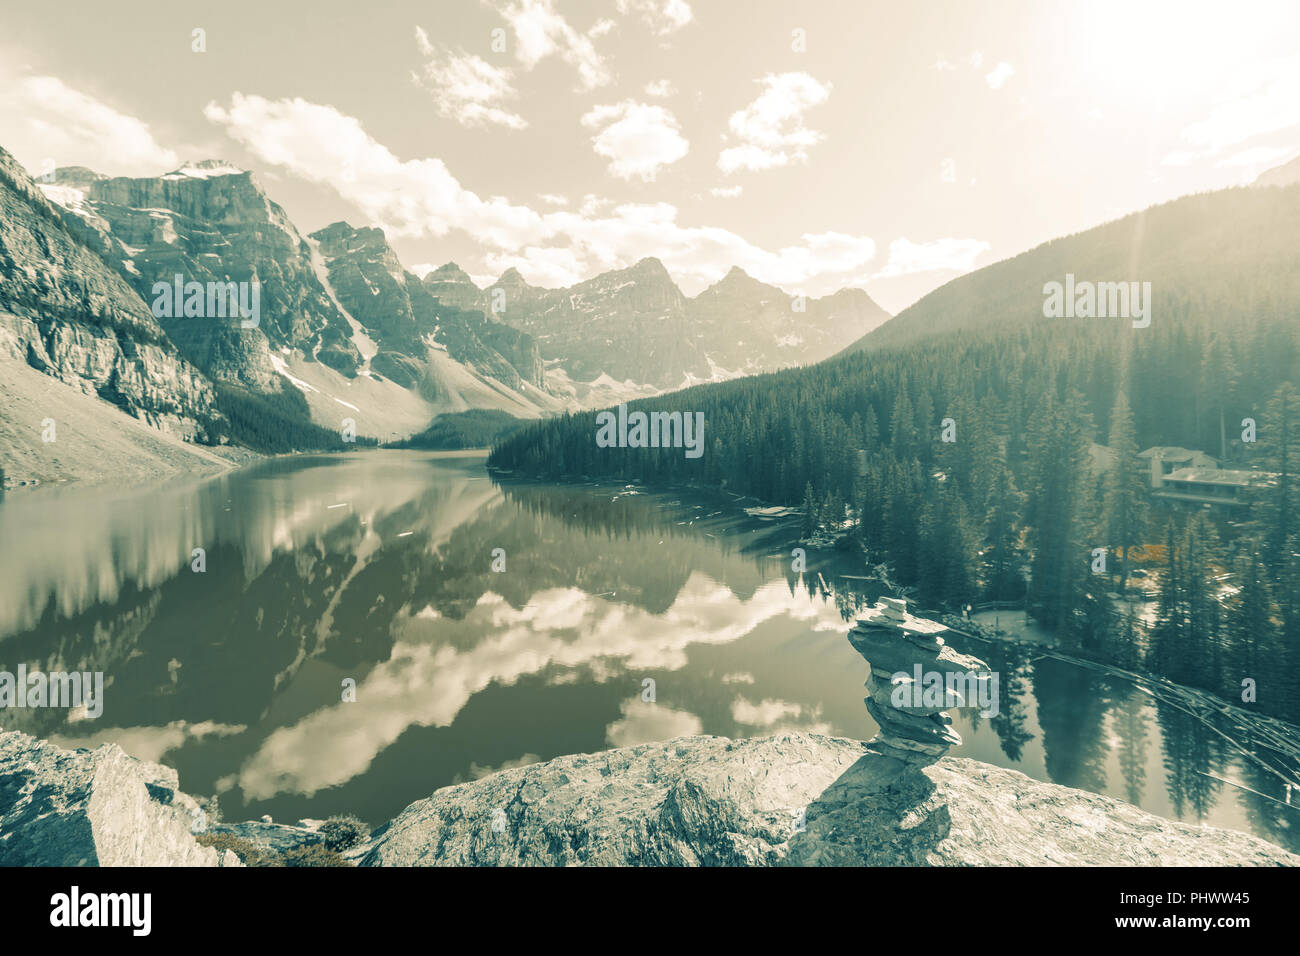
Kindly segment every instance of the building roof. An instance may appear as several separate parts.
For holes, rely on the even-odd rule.
[[[1099,472],[1108,470],[1113,466],[1115,459],[1115,452],[1107,446],[1092,441],[1089,448],[1092,468]]]
[[[1249,470],[1243,470],[1187,467],[1174,470],[1163,478],[1164,482],[1186,482],[1227,486],[1246,487],[1267,483],[1273,476],[1269,473]]]
[[[1152,458],[1157,456],[1164,461],[1188,460],[1199,456],[1211,460],[1217,460],[1212,456],[1200,451],[1184,448],[1180,446],[1154,446],[1140,452],[1138,457],[1145,458]]]

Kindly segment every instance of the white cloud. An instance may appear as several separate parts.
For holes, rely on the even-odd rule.
[[[1255,147],[1237,152],[1217,162],[1216,167],[1257,167],[1277,164],[1285,158],[1289,158],[1295,154],[1296,149],[1294,145],[1278,147]]]
[[[568,198],[560,194],[546,193],[541,193],[538,196],[543,202],[553,206],[567,206],[569,202]]]
[[[488,253],[484,259],[485,266],[495,278],[511,268],[517,269],[532,285],[548,288],[567,287],[587,278],[584,262],[573,249],[563,248],[528,246],[516,253]]]
[[[637,14],[659,34],[664,35],[671,33],[687,25],[693,18],[693,12],[687,0],[617,0],[617,7],[620,13],[625,15],[631,13]]]
[[[1162,160],[1162,165],[1186,165],[1192,161],[1216,156],[1255,137],[1274,133],[1300,125],[1300,55],[1244,65],[1236,77],[1225,84],[1226,93],[1206,117],[1183,127],[1179,137],[1193,149],[1173,151]]]
[[[1015,69],[1011,64],[1005,61],[1000,61],[993,70],[985,75],[985,79],[989,87],[995,90],[1001,89],[1005,84],[1007,80],[1015,74]]]
[[[661,79],[659,80],[650,82],[645,85],[644,90],[645,94],[652,97],[662,98],[671,96],[676,93],[676,89],[669,79]]]
[[[975,268],[974,259],[991,249],[991,244],[984,240],[947,238],[918,244],[904,237],[891,241],[889,259],[885,267],[871,278],[885,278],[934,271],[966,272]]]
[[[0,72],[0,127],[4,132],[4,145],[37,176],[48,166],[85,165],[110,175],[156,175],[178,166],[178,154],[158,144],[147,124],[71,87],[58,78],[46,75],[17,75]]]
[[[803,114],[809,107],[825,102],[831,89],[806,73],[792,72],[778,75],[769,74],[760,81],[764,86],[763,92],[745,108],[732,114],[729,120],[729,130],[740,144],[724,149],[719,155],[718,166],[726,175],[741,169],[755,171],[785,166],[795,162],[807,162],[807,148],[824,139],[821,133],[808,129],[803,124]]]
[[[595,152],[611,160],[608,171],[624,180],[639,177],[645,181],[653,181],[661,167],[672,164],[686,155],[689,145],[681,133],[675,116],[663,106],[644,104],[629,100],[617,104],[596,106],[581,118],[582,126],[598,131],[592,140]]]
[[[563,271],[571,282],[609,269],[626,267],[647,256],[659,257],[680,283],[697,288],[719,280],[734,264],[764,282],[813,294],[833,291],[873,259],[876,249],[870,237],[831,232],[803,234],[798,243],[775,249],[764,249],[723,228],[708,225],[688,226],[677,223],[677,209],[668,203],[612,205],[608,200],[588,194],[577,211],[562,208],[541,212],[500,197],[485,199],[465,188],[439,158],[402,160],[367,134],[359,122],[332,107],[295,98],[275,100],[235,92],[228,107],[209,103],[204,114],[265,163],[278,166],[304,179],[331,187],[372,222],[396,237],[442,236],[455,229],[475,239],[486,256],[513,257],[524,277],[539,284],[569,284],[556,280]]]
[[[429,92],[440,115],[453,119],[465,126],[500,125],[515,129],[527,128],[527,122],[519,114],[500,108],[502,103],[517,96],[513,83],[513,74],[510,69],[495,67],[476,55],[438,51],[433,48],[423,30],[416,26],[417,44],[428,59],[421,74],[412,76],[416,82]]]
[[[776,699],[765,699],[756,704],[738,696],[732,703],[731,710],[735,723],[763,729],[763,733],[804,732],[819,734],[830,734],[834,730],[827,722],[820,720],[820,707],[814,708],[810,714],[804,717],[804,707],[797,703]]]
[[[246,725],[230,725],[207,721],[192,723],[180,719],[162,726],[120,727],[107,728],[85,736],[54,734],[49,737],[51,744],[67,749],[92,749],[105,744],[114,743],[133,756],[145,761],[161,762],[167,754],[190,742],[210,736],[233,736],[246,733]]]
[[[525,69],[531,69],[544,59],[552,55],[557,55],[578,71],[584,89],[592,89],[610,83],[611,76],[604,60],[596,50],[590,36],[578,32],[554,8],[553,0],[514,0],[499,11],[510,26],[515,36],[516,57]]]
[[[802,707],[797,703],[782,700],[766,699],[756,704],[749,701],[743,697],[738,697],[731,703],[732,718],[738,723],[760,727],[770,726],[789,718],[798,717],[802,711]]]
[[[276,728],[241,767],[237,778],[247,798],[258,799],[284,792],[311,794],[352,779],[366,770],[376,756],[413,726],[450,726],[473,696],[494,683],[504,687],[548,669],[591,668],[601,681],[685,667],[693,645],[724,645],[745,637],[764,622],[783,614],[805,622],[809,631],[842,631],[843,622],[833,601],[813,600],[801,586],[793,596],[784,582],[762,586],[746,601],[700,572],[694,572],[662,615],[606,601],[572,588],[547,589],[531,595],[529,608],[517,610],[495,595],[486,593],[461,620],[425,620],[403,613],[395,623],[395,642],[388,659],[371,669],[358,686],[358,698],[367,702],[364,711],[344,702],[315,711],[294,724]],[[701,732],[694,714],[659,703],[643,703],[637,696],[622,705],[622,717],[607,727],[607,735],[617,745]],[[448,641],[448,629],[464,636]]]
[[[740,184],[729,187],[713,187],[709,190],[711,195],[718,198],[735,198],[742,194],[743,188]]]
[[[257,96],[234,93],[228,110],[212,102],[204,110],[206,118],[225,127],[229,133],[268,163],[284,166],[306,179],[331,186],[393,236],[445,235],[450,229],[464,229],[492,245],[510,247],[544,235],[542,217],[529,208],[513,205],[500,198],[485,200],[464,188],[439,159],[402,161],[368,135],[357,120],[330,107],[295,98],[273,101]]]
[[[579,211],[583,217],[589,217],[594,216],[613,205],[613,201],[607,198],[591,193],[584,195]]]
[[[697,735],[703,733],[703,724],[699,717],[687,711],[673,709],[661,704],[642,702],[638,697],[621,703],[622,718],[610,724],[606,729],[607,742],[613,747],[625,747],[671,739],[682,736]]]

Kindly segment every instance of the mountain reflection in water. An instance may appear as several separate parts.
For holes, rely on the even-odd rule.
[[[403,451],[276,459],[220,477],[139,491],[97,488],[44,489],[0,500],[0,668],[104,671],[105,713],[93,722],[57,709],[0,711],[0,725],[79,747],[113,741],[135,755],[175,766],[188,793],[219,793],[226,819],[319,817],[349,811],[377,824],[442,786],[520,763],[697,733],[750,736],[795,729],[865,739],[876,731],[861,702],[865,667],[845,639],[847,618],[878,596],[830,562],[803,575],[790,572],[791,525],[749,519],[728,495],[693,497],[590,485],[496,484],[479,458]],[[1280,784],[1200,721],[1138,691],[1128,681],[1054,659],[1033,648],[956,638],[953,645],[982,657],[1001,675],[1000,714],[987,720],[968,710],[953,715],[965,743],[952,753],[1018,769],[1031,777],[1116,796],[1167,817],[1245,830],[1299,851],[1295,809],[1217,781],[1211,773],[1281,799]],[[205,572],[192,571],[193,549],[204,548]],[[355,680],[356,702],[342,700],[347,678]],[[491,570],[497,548],[505,551],[505,571]]]

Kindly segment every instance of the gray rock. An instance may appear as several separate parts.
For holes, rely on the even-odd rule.
[[[986,665],[978,658],[961,654],[948,645],[943,645],[935,650],[928,650],[905,639],[896,631],[887,631],[881,628],[854,628],[849,633],[849,642],[872,666],[877,673],[891,674],[899,671],[911,673],[915,664],[920,663],[924,672],[964,674],[985,669]]]
[[[405,270],[380,229],[371,227],[357,229],[344,222],[337,222],[310,235],[319,245],[331,284],[342,306],[365,328],[380,348],[379,371],[401,384],[414,387],[428,374],[426,341],[433,340],[454,359],[518,391],[525,383],[540,389],[545,385],[544,366],[536,341],[531,336],[494,319],[482,294],[456,265],[430,273],[424,282]]]
[[[803,299],[798,316],[798,335],[790,335],[794,296],[754,279],[737,267],[693,299],[684,296],[660,260],[647,257],[629,267],[608,272],[563,289],[531,287],[513,267],[485,289],[477,290],[452,263],[426,277],[424,285],[446,303],[491,313],[493,294],[502,293],[504,307],[498,318],[535,338],[543,358],[560,366],[574,381],[590,381],[603,372],[618,380],[675,388],[692,379],[710,379],[719,367],[734,373],[767,371],[828,358],[857,336],[887,320],[889,315],[859,289],[847,289],[819,299]]]
[[[240,866],[236,856],[199,845],[191,831],[199,804],[179,790],[175,770],[133,758],[111,743],[92,750],[65,750],[18,732],[0,732],[0,866]]]
[[[873,673],[869,676],[865,685],[869,693],[870,699],[876,702],[880,707],[888,708],[908,714],[923,715],[934,715],[951,708],[964,706],[964,699],[955,691],[949,693],[945,690],[942,703],[936,706],[927,706],[923,704],[907,703],[900,706],[894,702],[895,685],[888,677],[882,678]],[[907,699],[913,699],[911,687],[915,682],[910,676],[899,679],[899,686],[907,687]]]
[[[881,706],[868,697],[865,701],[868,712],[880,726],[882,734],[903,738],[920,743],[937,745],[943,748],[960,745],[961,739],[957,732],[947,725],[951,720],[944,715],[919,716],[902,712],[887,705]]]
[[[1296,865],[1300,858],[1247,834],[1168,821],[1111,798],[1038,782],[1016,772],[948,756],[933,762],[852,740],[805,733],[734,741],[719,737],[691,737],[588,755],[574,755],[497,773],[478,781],[445,788],[410,806],[374,836],[360,863],[373,866],[494,865],[1144,865]],[[492,826],[497,809],[504,813],[504,827]]]
[[[137,292],[93,250],[69,233],[62,216],[13,156],[0,147],[0,319],[0,356],[12,357],[87,394],[98,395],[140,420],[191,441],[217,441],[221,431],[214,390],[199,370],[180,355]]]

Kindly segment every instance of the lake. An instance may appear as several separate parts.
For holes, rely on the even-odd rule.
[[[294,820],[350,811],[376,824],[442,786],[522,763],[697,733],[748,737],[795,729],[867,740],[876,730],[862,703],[866,665],[844,638],[854,610],[875,599],[858,558],[828,555],[802,575],[789,570],[797,524],[750,517],[732,496],[652,493],[632,487],[496,482],[477,455],[379,451],[270,460],[219,477],[148,488],[44,488],[0,498],[0,669],[103,671],[104,712],[95,720],[58,708],[0,710],[0,725],[82,748],[115,741],[132,754],[176,767],[187,793],[219,794],[224,818]],[[965,743],[951,753],[1021,770],[1031,777],[1116,796],[1162,816],[1243,830],[1300,851],[1295,815],[1280,779],[1241,751],[1260,752],[1227,725],[1214,727],[1112,675],[1054,658],[1042,648],[953,636],[956,649],[980,656],[1001,674],[1000,713],[987,720],[968,710],[953,715]]]

